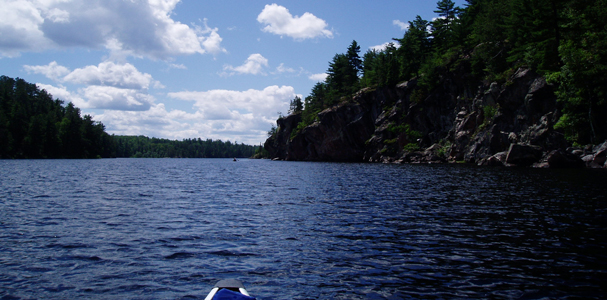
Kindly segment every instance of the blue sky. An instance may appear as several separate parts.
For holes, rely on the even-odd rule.
[[[264,142],[279,113],[287,114],[290,100],[297,96],[306,97],[315,83],[322,79],[330,61],[336,53],[344,53],[354,39],[361,45],[361,55],[372,47],[379,47],[395,38],[401,38],[406,31],[404,25],[419,15],[428,20],[435,18],[436,1],[393,0],[351,1],[318,0],[297,1],[219,0],[213,1],[181,0],[0,0],[0,75],[22,78],[45,89],[55,97],[74,104],[104,124],[108,133],[120,135],[139,135],[180,140],[186,138],[218,139],[249,144],[258,144]],[[463,7],[466,1],[458,0],[456,4]]]

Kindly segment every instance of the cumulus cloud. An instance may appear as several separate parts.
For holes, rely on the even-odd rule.
[[[64,81],[88,85],[99,85],[116,87],[128,89],[147,89],[155,82],[150,74],[140,72],[132,65],[128,63],[124,64],[116,64],[112,62],[103,62],[96,66],[87,66],[83,68],[76,69],[64,77]]]
[[[85,100],[82,97],[67,90],[65,86],[60,85],[57,87],[52,85],[37,83],[38,88],[45,90],[53,96],[53,98],[61,100],[67,102],[72,102],[76,107],[83,108],[87,105]]]
[[[125,111],[144,111],[150,109],[155,102],[155,98],[147,93],[132,89],[125,89],[108,86],[98,86],[94,85],[81,89],[76,93],[69,91],[66,87],[61,85],[57,86],[37,83],[38,87],[45,90],[52,95],[55,99],[59,99],[67,102],[71,102],[77,107],[84,109],[101,109]]]
[[[238,116],[252,114],[254,117],[265,120],[273,120],[278,109],[283,109],[288,108],[289,103],[296,95],[293,87],[287,86],[269,86],[262,90],[250,89],[246,91],[218,90],[213,90],[202,92],[184,92],[168,93],[169,97],[182,100],[195,101],[194,105],[204,118],[210,120],[223,120],[232,119]]]
[[[70,73],[69,69],[65,67],[60,65],[55,61],[49,63],[49,65],[42,66],[40,65],[36,66],[24,65],[24,69],[29,73],[41,74],[55,81],[60,81],[65,76]]]
[[[398,26],[401,30],[405,31],[409,29],[410,25],[407,23],[403,22],[399,20],[393,20],[393,25]]]
[[[144,111],[149,109],[154,101],[155,100],[153,96],[131,89],[116,88],[111,86],[97,86],[93,85],[83,89],[84,96],[87,100],[83,107],[88,108],[105,109],[131,111]]]
[[[318,74],[313,74],[308,77],[311,80],[318,82],[324,82],[328,76],[328,74],[324,73],[320,73]]]
[[[264,75],[264,67],[268,67],[268,60],[260,54],[256,53],[257,54],[251,54],[247,59],[243,65],[235,67],[228,65],[224,66],[224,70],[226,75],[232,75],[236,73],[241,74],[248,74],[257,75],[261,74]]]
[[[59,65],[55,60],[48,65],[36,66],[25,65],[24,68],[27,72],[41,74],[55,81],[89,85],[112,86],[112,87],[141,90],[147,90],[151,86],[156,88],[163,87],[160,83],[154,80],[150,74],[140,72],[130,63],[118,64],[109,61],[103,62],[96,66],[91,65],[71,71],[66,67]]]
[[[162,84],[154,80],[150,74],[139,72],[132,64],[117,64],[113,62],[103,62],[96,66],[88,66],[72,71],[54,61],[47,65],[39,66],[24,66],[25,71],[41,74],[57,82],[64,83],[85,85],[87,87],[80,89],[77,94],[70,92],[63,86],[56,87],[51,85],[37,84],[42,88],[46,90],[57,98],[74,103],[77,107],[86,108],[137,111],[148,110],[156,100],[147,92],[150,87],[157,88],[163,88]]]
[[[217,90],[168,93],[168,97],[175,99],[193,102],[194,112],[187,112],[180,110],[167,110],[163,103],[153,104],[145,111],[123,111],[111,110],[94,116],[96,120],[103,122],[107,127],[108,132],[123,135],[143,135],[161,137],[180,140],[180,139],[196,137],[236,141],[251,144],[258,144],[267,138],[267,131],[275,121],[279,110],[284,111],[288,110],[289,103],[296,95],[292,86],[269,86],[262,90],[251,89],[244,91]]]
[[[308,12],[305,13],[301,16],[293,16],[286,7],[275,4],[266,5],[262,12],[258,15],[257,20],[258,22],[267,25],[261,30],[278,35],[285,35],[293,38],[299,40],[309,39],[319,37],[333,38],[333,32],[327,29],[328,25],[325,21]]]
[[[114,52],[157,59],[166,59],[174,55],[211,53],[216,54],[226,51],[221,46],[222,39],[218,33],[218,29],[209,27],[205,19],[203,26],[189,26],[171,19],[171,13],[180,0],[158,0],[136,1],[110,0],[17,0],[15,1],[3,1],[0,11],[0,55],[12,57],[24,52],[63,48],[80,47],[91,49],[107,49]]]

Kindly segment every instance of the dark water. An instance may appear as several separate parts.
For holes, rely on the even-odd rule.
[[[606,298],[607,266],[607,172],[589,170],[566,170],[498,169],[448,165],[420,166],[278,162],[253,160],[167,159],[117,159],[113,160],[35,161],[0,161],[0,299],[203,299],[217,279],[240,278],[257,299],[366,299],[459,298],[548,299]]]

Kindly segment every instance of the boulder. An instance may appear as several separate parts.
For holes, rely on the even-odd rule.
[[[538,146],[521,144],[511,144],[506,158],[506,163],[509,164],[519,166],[530,166],[541,159],[543,154],[542,148]]]
[[[506,164],[506,160],[508,153],[509,152],[499,152],[499,153],[483,159],[478,162],[479,167],[480,166],[505,166]]]
[[[597,146],[591,147],[586,147],[584,154],[581,158],[585,164],[589,168],[607,168],[607,141],[602,144]]]
[[[572,153],[568,152],[561,149],[556,150],[550,151],[547,155],[543,157],[541,161],[535,164],[534,163],[534,167],[541,168],[580,168],[584,167],[584,161],[578,156]]]

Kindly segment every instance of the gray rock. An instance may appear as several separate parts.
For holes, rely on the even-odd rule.
[[[541,147],[532,145],[516,144],[511,144],[505,163],[518,166],[530,166],[534,163],[539,161],[542,157],[543,152]]]
[[[559,149],[551,151],[545,156],[544,156],[540,162],[534,165],[534,167],[541,168],[584,168],[585,164],[580,157],[568,152]]]

